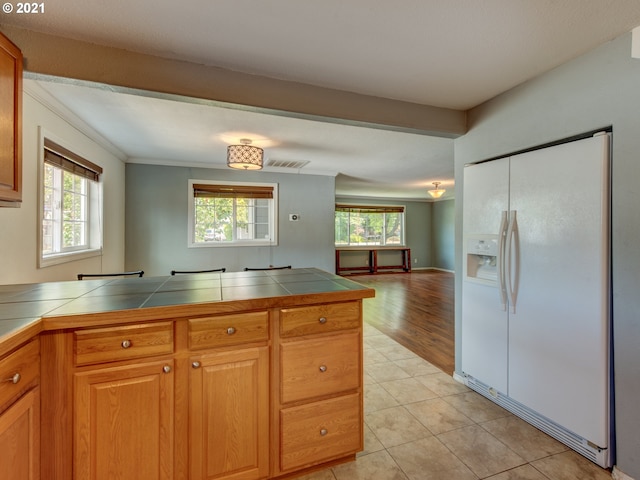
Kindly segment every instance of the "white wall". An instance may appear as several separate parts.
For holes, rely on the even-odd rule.
[[[494,157],[607,126],[613,126],[612,181],[613,320],[614,336],[615,418],[617,449],[617,467],[632,478],[640,479],[640,411],[637,406],[640,395],[640,298],[638,290],[640,283],[640,159],[640,60],[631,58],[631,35],[627,34],[538,78],[524,84],[474,109],[469,114],[469,132],[455,141],[456,195],[456,271],[462,272],[462,243],[461,234],[464,164]],[[460,306],[461,278],[456,276],[456,371],[460,369]]]
[[[0,272],[0,284],[28,283],[75,279],[77,273],[95,271],[120,271],[124,266],[124,164],[120,159],[62,118],[54,103],[45,97],[37,89],[31,90],[26,80],[23,98],[23,202],[19,208],[0,208],[0,250],[2,257],[2,268]],[[38,206],[39,126],[57,138],[64,140],[64,145],[69,146],[80,155],[103,167],[104,202],[110,207],[105,209],[104,224],[104,252],[102,256],[38,269]]]

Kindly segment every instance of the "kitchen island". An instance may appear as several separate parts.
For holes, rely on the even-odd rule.
[[[216,273],[178,276],[95,280],[0,287],[0,367],[22,365],[24,373],[6,398],[2,396],[5,386],[0,387],[0,447],[9,437],[23,439],[25,450],[14,463],[17,471],[41,472],[44,479],[142,478],[147,479],[244,479],[285,478],[351,459],[363,448],[362,367],[362,299],[374,296],[374,291],[349,280],[314,268],[290,270]]]

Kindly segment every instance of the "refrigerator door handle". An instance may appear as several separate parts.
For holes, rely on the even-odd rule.
[[[508,211],[502,211],[498,239],[497,268],[497,280],[502,310],[505,311],[507,307],[507,293],[505,281],[505,247],[507,231],[508,217]]]
[[[520,257],[519,238],[518,234],[517,213],[514,209],[509,213],[509,223],[506,236],[506,250],[505,254],[506,260],[505,277],[508,293],[508,298],[511,309],[511,313],[516,313],[516,303],[519,279]]]

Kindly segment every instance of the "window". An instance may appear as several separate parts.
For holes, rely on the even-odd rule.
[[[222,183],[194,180],[189,180],[190,202],[189,228],[190,234],[190,246],[200,247],[217,246],[272,245],[276,243],[276,214],[277,184],[244,183],[228,182]]]
[[[100,199],[101,195],[99,177],[102,172],[102,168],[45,137],[44,146],[42,178],[40,246],[40,267],[55,264],[101,253],[102,237]]]
[[[337,204],[335,208],[335,244],[341,246],[368,246],[372,245],[387,246],[391,245],[395,246],[404,245],[404,206],[365,206]]]

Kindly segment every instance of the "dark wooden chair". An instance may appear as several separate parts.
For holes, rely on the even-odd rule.
[[[172,276],[178,274],[191,274],[204,273],[225,272],[227,268],[222,268],[203,270],[186,270],[180,271],[176,270],[172,270],[171,273]]]
[[[273,266],[267,267],[262,267],[254,268],[246,267],[245,266],[244,271],[258,271],[273,270],[277,270],[290,269],[293,267],[290,265],[286,266],[281,266],[277,267]]]
[[[136,270],[138,271],[134,271],[115,273],[97,273],[85,274],[81,273],[77,275],[78,280],[83,280],[83,278],[90,278],[113,277],[124,277],[129,276],[133,277],[135,276],[139,277],[143,277],[145,271],[141,270]]]

